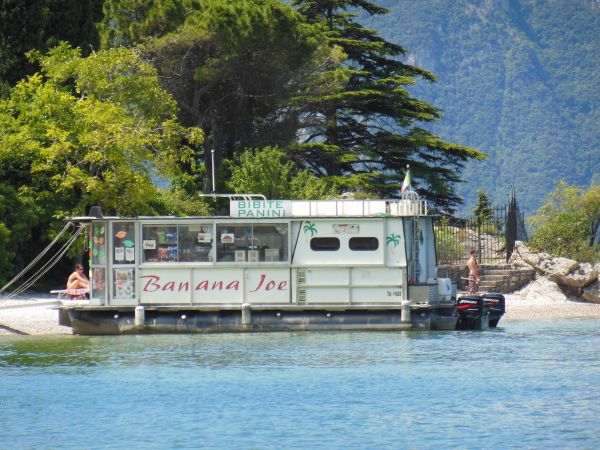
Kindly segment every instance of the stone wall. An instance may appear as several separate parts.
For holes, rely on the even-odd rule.
[[[528,267],[516,267],[511,265],[501,264],[495,265],[481,265],[479,274],[481,279],[480,288],[481,291],[488,291],[506,293],[512,292],[521,288],[535,279],[535,270]],[[437,269],[437,276],[441,278],[450,278],[457,286],[457,291],[464,291],[468,290],[468,282],[466,279],[469,273],[466,265],[440,265]]]

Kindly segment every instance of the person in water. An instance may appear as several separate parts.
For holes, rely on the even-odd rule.
[[[470,258],[468,259],[467,266],[469,270],[469,275],[468,279],[469,287],[469,293],[473,294],[477,292],[479,288],[480,279],[478,275],[479,269],[479,265],[477,262],[477,251],[473,249],[470,253]]]
[[[73,273],[69,277],[67,283],[67,289],[89,289],[89,279],[85,276],[83,267],[81,264],[77,264]]]

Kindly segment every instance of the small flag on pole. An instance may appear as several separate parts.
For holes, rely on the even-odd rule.
[[[411,178],[409,165],[407,165],[407,170],[406,172],[404,181],[401,188],[401,193],[404,193],[407,189],[411,188]]]

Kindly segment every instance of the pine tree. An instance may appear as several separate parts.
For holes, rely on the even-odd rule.
[[[103,19],[98,25],[102,47],[107,48],[121,46],[130,46],[141,43],[151,37],[159,37],[175,30],[184,22],[187,17],[200,9],[202,3],[198,0],[104,0],[103,7]]]
[[[351,10],[361,10],[371,15],[385,14],[386,10],[366,0],[294,0],[294,4],[309,23],[320,25],[326,34],[332,53],[341,48],[346,58],[342,64],[331,63],[324,66],[331,79],[339,81],[337,87],[326,92],[314,90],[297,99],[303,133],[296,148],[297,158],[321,176],[333,177],[337,183],[353,190],[362,190],[383,196],[396,196],[399,191],[404,167],[410,164],[415,186],[419,193],[444,210],[450,210],[461,201],[454,192],[453,184],[460,181],[460,170],[468,159],[484,159],[487,155],[467,147],[445,142],[420,126],[441,119],[441,113],[437,108],[411,96],[407,89],[417,78],[434,82],[435,76],[424,69],[402,62],[405,51],[401,46],[384,40],[374,31],[360,25]]]
[[[204,147],[197,152],[196,160],[204,163],[207,173],[211,173],[211,149],[214,153],[218,189],[224,185],[221,181],[227,177],[225,160],[231,160],[246,148],[260,148],[276,145],[285,145],[294,139],[297,124],[289,118],[290,98],[303,76],[304,68],[320,45],[323,36],[312,26],[307,25],[295,10],[277,0],[204,0],[201,9],[189,14],[185,21],[173,32],[146,42],[144,51],[156,66],[165,88],[176,100],[180,108],[180,120],[185,125],[201,127],[205,134]],[[209,190],[209,178],[205,176],[203,190]]]

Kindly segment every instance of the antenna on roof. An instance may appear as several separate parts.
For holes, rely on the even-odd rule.
[[[212,149],[211,152],[211,159],[212,179],[212,193],[214,194],[216,193],[215,180],[215,166],[214,149]]]
[[[227,198],[231,201],[240,199],[248,201],[254,199],[260,199],[266,202],[266,196],[262,194],[222,194],[216,193],[215,170],[215,150],[211,148],[212,189],[211,194],[198,194],[199,197],[212,197],[213,199],[220,198]]]

